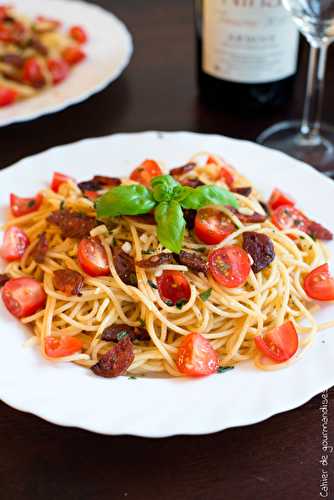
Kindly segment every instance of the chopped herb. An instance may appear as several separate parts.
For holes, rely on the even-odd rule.
[[[205,247],[200,247],[196,249],[197,251],[202,253],[206,252],[207,248]]]
[[[130,380],[134,380],[138,378],[135,376],[129,376],[128,379]]]
[[[154,253],[154,250],[152,249],[147,249],[149,250],[144,250],[143,249],[142,254],[147,255]]]
[[[65,208],[65,202],[63,199],[60,203],[60,207],[59,208],[60,210],[64,210]]]
[[[168,299],[164,301],[166,305],[171,307],[174,306],[174,302],[171,300]]]
[[[178,301],[177,300],[176,305],[177,309],[180,309],[181,310],[183,306],[187,303],[187,301],[183,299],[182,299]]]
[[[128,332],[126,331],[122,331],[118,332],[118,333],[116,337],[118,341],[120,341],[128,335]]]
[[[137,284],[137,277],[135,273],[131,273],[129,277],[129,278],[131,285],[136,286]]]
[[[158,287],[152,280],[148,279],[148,282],[151,287],[151,288],[156,289],[158,289]]]
[[[204,302],[208,300],[211,294],[212,290],[212,288],[210,288],[205,291],[199,294],[200,297]]]
[[[234,369],[234,366],[220,366],[219,368],[218,366],[217,373],[222,373],[226,371]]]
[[[29,208],[30,208],[34,207],[36,203],[35,199],[31,199],[33,200],[29,200],[28,204],[27,204]]]
[[[111,246],[115,246],[115,238],[113,237],[111,241]]]
[[[141,327],[144,327],[145,325],[145,321],[141,319],[139,320]]]

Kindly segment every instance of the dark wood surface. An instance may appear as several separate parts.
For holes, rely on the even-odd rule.
[[[276,416],[256,425],[233,429],[207,436],[160,439],[155,440],[129,437],[106,437],[71,428],[61,428],[0,404],[0,499],[5,500],[74,500],[113,499],[150,500],[283,500],[298,499],[309,500],[319,498],[321,474],[321,424],[319,406],[322,399],[318,395],[301,408]],[[263,128],[281,119],[301,116],[307,52],[302,49],[300,70],[293,101],[282,110],[262,116],[256,114],[246,117],[207,108],[197,97],[194,64],[194,38],[191,0],[98,0],[97,3],[111,10],[126,22],[134,37],[135,51],[129,67],[115,83],[100,94],[81,104],[57,114],[28,123],[1,129],[0,161],[3,167],[19,159],[58,144],[69,143],[86,137],[106,135],[115,132],[155,129],[166,130],[187,130],[222,134],[253,140]],[[334,75],[331,50],[329,56],[325,118],[334,122]],[[329,412],[329,438],[334,444],[334,413]],[[334,491],[334,459],[331,460],[329,481]],[[237,397],[250,388],[242,387]]]

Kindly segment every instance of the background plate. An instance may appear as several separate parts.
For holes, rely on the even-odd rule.
[[[0,330],[2,334],[2,354],[0,366],[0,398],[13,407],[33,413],[56,424],[79,427],[96,432],[110,434],[129,434],[150,437],[159,437],[180,434],[202,434],[260,421],[274,414],[297,407],[321,391],[334,385],[334,331],[320,332],[314,344],[290,367],[274,372],[257,371],[250,363],[239,365],[235,370],[201,379],[154,379],[146,378],[130,380],[126,377],[106,379],[96,377],[89,370],[70,364],[50,363],[42,359],[36,349],[22,347],[28,332],[10,315],[0,303]],[[333,214],[328,208],[334,197],[334,183],[310,167],[282,154],[251,143],[218,136],[179,132],[171,133],[145,132],[130,134],[118,134],[103,138],[86,140],[70,145],[58,147],[26,159],[0,172],[1,192],[0,196],[1,210],[0,217],[4,221],[9,192],[13,191],[19,195],[31,195],[49,182],[54,170],[62,171],[81,180],[86,180],[94,174],[124,176],[146,157],[163,160],[168,168],[185,163],[194,152],[205,150],[219,154],[234,165],[268,196],[274,186],[278,186],[290,193],[297,199],[300,206],[311,216],[333,230],[334,226]],[[334,319],[334,307],[326,305],[316,316],[320,322]]]
[[[20,102],[14,105],[0,109],[0,126],[5,126],[13,123],[31,120],[46,114],[54,113],[88,98],[103,89],[120,75],[129,62],[133,49],[131,36],[123,23],[113,15],[100,7],[80,1],[74,0],[13,0],[13,5],[21,12],[30,16],[42,15],[56,18],[62,21],[64,30],[74,24],[79,24],[85,27],[89,34],[89,41],[84,47],[87,54],[87,59],[79,65],[75,67],[66,81],[52,88],[42,92],[35,97]]]

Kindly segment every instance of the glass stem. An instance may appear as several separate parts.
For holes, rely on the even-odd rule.
[[[305,141],[313,145],[320,142],[320,121],[321,117],[324,86],[324,81],[326,65],[326,61],[328,44],[325,42],[321,42],[317,44],[313,42],[310,46],[310,51],[308,71],[306,94],[303,117],[300,131]]]

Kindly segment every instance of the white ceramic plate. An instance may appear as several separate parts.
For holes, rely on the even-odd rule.
[[[255,423],[277,413],[297,407],[318,393],[334,384],[334,330],[320,333],[313,345],[291,367],[269,373],[256,370],[251,364],[242,364],[232,371],[197,380],[140,378],[133,380],[124,377],[105,379],[97,377],[90,371],[71,364],[51,363],[42,359],[36,349],[22,347],[28,333],[5,309],[0,302],[1,359],[0,368],[0,397],[11,406],[40,416],[49,421],[62,425],[78,427],[105,434],[128,434],[151,437],[209,433],[231,427]],[[311,168],[284,155],[251,143],[218,136],[183,132],[169,133],[147,132],[130,134],[120,134],[98,139],[92,139],[56,148],[26,159],[0,172],[1,193],[0,198],[3,220],[8,201],[8,193],[14,190],[18,195],[31,195],[48,183],[55,169],[71,175],[79,180],[85,180],[96,174],[123,176],[146,157],[164,160],[168,168],[186,162],[193,153],[204,150],[222,155],[248,177],[268,196],[274,186],[278,186],[294,195],[303,209],[326,226],[334,230],[334,219],[329,207],[334,197],[334,183]],[[326,306],[317,314],[319,321],[334,319],[334,306]]]
[[[32,17],[39,15],[56,18],[62,21],[65,31],[70,25],[79,24],[85,27],[89,34],[89,42],[83,47],[87,54],[86,60],[73,69],[67,80],[60,84],[41,93],[34,97],[0,109],[0,126],[5,126],[13,123],[31,120],[47,114],[53,113],[84,100],[103,89],[120,75],[129,62],[133,49],[131,36],[123,23],[113,15],[100,7],[82,1],[74,0],[14,0],[13,5],[21,12]]]

